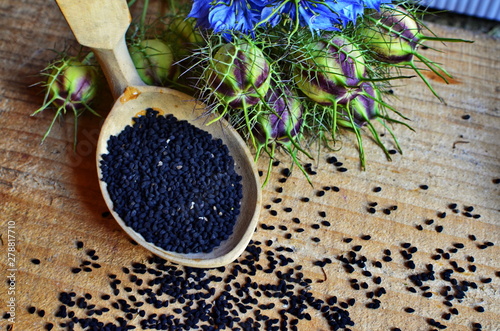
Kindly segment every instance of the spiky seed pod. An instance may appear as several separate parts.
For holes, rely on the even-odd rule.
[[[372,50],[372,56],[376,59],[383,62],[392,64],[407,63],[411,62],[415,53],[416,48],[420,41],[420,27],[411,14],[399,7],[396,9],[386,9],[379,12],[375,12],[369,17],[365,19],[365,26],[359,27],[358,32],[363,42],[368,48]]]
[[[47,138],[56,120],[61,117],[69,111],[73,112],[75,117],[74,122],[75,127],[74,138],[74,147],[76,147],[78,118],[86,109],[95,115],[100,116],[89,106],[97,94],[98,86],[98,71],[96,66],[88,64],[94,53],[89,53],[83,63],[74,57],[69,57],[65,56],[48,65],[41,74],[47,77],[45,81],[41,83],[45,91],[44,104],[31,115],[35,115],[50,107],[55,107],[55,112],[52,122],[43,137],[42,142]]]
[[[337,103],[347,103],[350,98],[350,88],[355,88],[360,84],[366,71],[365,62],[361,53],[350,40],[342,36],[334,36],[330,39],[313,42],[298,51],[297,63],[295,72],[294,79],[299,89],[310,98],[314,101],[322,105],[331,105]]]
[[[129,52],[139,75],[144,82],[149,85],[162,86],[167,86],[171,82],[175,80],[179,70],[175,64],[172,47],[165,42],[159,39],[145,39],[136,44],[132,44],[129,48]]]
[[[363,82],[353,95],[353,96],[347,106],[347,111],[351,112],[353,123],[359,127],[364,125],[368,122],[376,118],[380,115],[378,102],[380,99],[380,93],[378,89],[374,87],[371,82]],[[338,123],[341,125],[348,127],[352,127],[349,115],[344,112],[340,112]]]
[[[209,61],[209,66],[206,71],[207,83],[209,87],[217,96],[220,102],[225,105],[236,109],[251,106],[256,104],[265,96],[269,89],[270,81],[270,66],[262,51],[257,46],[243,41],[239,40],[231,43],[227,43],[220,47]]]
[[[48,99],[52,100],[52,104],[59,108],[60,107],[67,108],[73,110],[78,110],[86,107],[96,95],[97,87],[97,72],[95,67],[84,64],[76,59],[70,58],[70,59],[62,61],[55,65],[48,77],[47,83],[48,93]]]
[[[257,116],[257,124],[255,128],[256,134],[259,140],[263,143],[268,143],[272,141],[288,141],[299,134],[301,132],[303,107],[298,98],[292,94],[292,92],[285,88],[281,90],[277,88],[270,88],[265,99],[267,106],[271,109],[268,112],[264,111]]]

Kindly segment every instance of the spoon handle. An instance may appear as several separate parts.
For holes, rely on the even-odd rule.
[[[114,98],[117,99],[124,91],[127,86],[144,86],[145,84],[138,75],[127,48],[125,40],[125,34],[131,22],[131,17],[126,0],[87,0],[83,1],[67,0],[55,0],[79,43],[84,46],[91,48],[95,54],[102,68],[110,86]]]

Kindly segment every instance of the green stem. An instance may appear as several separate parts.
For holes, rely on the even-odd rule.
[[[140,19],[140,34],[142,38],[144,38],[145,30],[145,25],[147,14],[148,9],[149,5],[149,0],[145,0],[144,3],[144,7],[143,7]]]
[[[422,80],[436,97],[443,103],[445,103],[444,99],[443,98],[439,96],[430,83],[427,79],[428,78],[424,77],[420,71],[420,69],[415,66],[414,63],[411,63],[409,64]]]

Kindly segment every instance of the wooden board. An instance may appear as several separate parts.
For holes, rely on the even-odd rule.
[[[436,330],[435,321],[449,330],[473,330],[473,323],[480,323],[483,330],[500,330],[500,183],[499,111],[500,103],[500,42],[483,35],[433,24],[432,29],[439,35],[476,40],[474,44],[433,44],[444,52],[424,50],[424,54],[443,64],[455,78],[449,86],[431,76],[435,88],[448,104],[441,104],[417,78],[395,87],[391,102],[410,119],[415,133],[401,126],[394,126],[405,154],[394,154],[390,163],[374,143],[365,138],[368,167],[365,172],[360,170],[353,134],[342,136],[342,149],[335,151],[324,150],[311,162],[313,187],[296,168],[284,182],[282,170],[290,166],[286,155],[278,155],[280,162],[264,192],[261,224],[255,234],[253,248],[261,248],[259,261],[242,262],[248,253],[224,270],[211,270],[206,273],[222,277],[223,282],[210,282],[216,293],[206,302],[211,302],[230,284],[232,296],[238,297],[237,282],[244,286],[250,269],[245,263],[269,269],[271,253],[278,264],[271,274],[258,269],[249,279],[258,284],[279,285],[280,273],[292,272],[301,282],[288,278],[289,291],[284,298],[267,298],[265,289],[247,289],[253,299],[246,314],[240,313],[241,321],[259,320],[258,313],[283,321],[279,311],[288,309],[288,330],[298,317],[298,330],[329,330],[325,311],[348,312],[354,330]],[[37,0],[5,1],[0,5],[0,120],[2,131],[0,135],[0,276],[0,326],[2,330],[41,330],[49,323],[62,330],[60,323],[70,320],[54,316],[61,306],[60,293],[75,292],[74,300],[91,293],[90,304],[111,309],[95,319],[117,324],[117,318],[131,317],[129,324],[140,326],[140,313],[129,316],[111,304],[119,299],[132,303],[131,294],[140,302],[147,297],[138,290],[146,288],[158,289],[157,285],[146,285],[152,274],[137,275],[145,281],[141,286],[130,281],[134,262],[144,263],[156,271],[162,264],[148,263],[151,254],[133,243],[109,216],[99,190],[94,160],[95,145],[102,119],[87,114],[80,118],[78,144],[73,152],[73,116],[68,116],[56,125],[43,146],[39,143],[54,114],[49,111],[30,117],[43,101],[39,88],[29,86],[39,81],[37,74],[55,55],[49,48],[61,50],[75,41],[55,2]],[[148,317],[152,313],[180,316],[173,308],[186,306],[175,302],[161,310],[146,302],[141,308]],[[309,293],[321,308],[305,300],[303,313],[289,311],[300,301],[300,294]],[[97,110],[104,115],[111,104],[110,94],[105,92]],[[433,265],[434,279],[415,282],[415,275],[429,274],[428,265]],[[113,295],[110,274],[122,281],[119,295]],[[88,308],[68,307],[79,318],[88,318]],[[85,260],[94,263],[88,272],[73,273]],[[341,259],[352,257],[356,252],[356,261],[366,259],[365,266]],[[10,322],[4,313],[15,310],[15,323]],[[226,276],[241,267],[236,281]],[[343,166],[326,163],[334,155]],[[258,304],[274,303],[276,308],[267,310]],[[186,271],[179,267],[179,277],[185,281]],[[262,158],[258,166],[264,171],[267,160]],[[259,329],[265,329],[271,322],[263,320]],[[88,250],[95,250],[97,258],[91,259]],[[375,202],[375,213],[369,213],[370,204]],[[387,261],[387,249],[391,251],[392,261]],[[110,294],[110,300],[100,299],[103,294]],[[379,309],[374,309],[374,299],[379,300]],[[161,300],[172,299],[164,293]],[[287,263],[280,259],[280,255],[289,259]],[[327,300],[337,296],[337,303]],[[77,249],[78,240],[85,245]],[[277,291],[269,286],[269,294]],[[447,269],[454,270],[448,278]]]

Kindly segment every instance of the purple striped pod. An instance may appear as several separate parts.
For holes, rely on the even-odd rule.
[[[404,63],[408,63],[412,61],[416,48],[420,41],[421,35],[419,26],[413,17],[408,12],[399,7],[394,9],[386,9],[380,12],[375,12],[370,16],[365,19],[365,25],[361,27],[357,30],[364,45],[368,47],[372,52],[372,56],[377,60],[387,63],[395,64]]]
[[[285,88],[281,90],[277,88],[270,88],[265,99],[267,107],[269,107],[269,111],[264,111],[257,116],[257,123],[255,127],[255,136],[263,143],[268,143],[274,141],[287,141],[296,136],[301,132],[302,122],[302,105],[299,99],[289,90]]]
[[[269,64],[261,50],[256,46],[242,41],[238,41],[233,43],[228,43],[221,46],[210,60],[209,67],[206,71],[207,77],[207,83],[209,87],[217,96],[222,103],[236,109],[242,108],[255,105],[265,96],[269,89],[270,81],[270,68]]]
[[[83,64],[79,60],[71,59],[61,61],[52,71],[47,81],[48,95],[53,104],[58,107],[70,108],[74,110],[85,108],[95,96],[97,91],[97,71],[95,67]]]
[[[351,89],[357,87],[361,82],[366,71],[365,62],[361,53],[350,40],[342,36],[333,36],[331,39],[314,42],[307,45],[299,51],[298,61],[295,72],[294,79],[298,88],[312,100],[322,105],[332,105],[336,103],[346,103],[349,99]]]
[[[368,122],[378,117],[379,113],[378,101],[380,98],[380,93],[377,88],[375,88],[371,82],[363,82],[353,95],[352,99],[347,104],[343,110],[337,115],[337,123],[342,126],[347,127],[352,127],[353,123],[359,127],[363,126]],[[348,112],[350,112],[352,117],[352,123]]]

